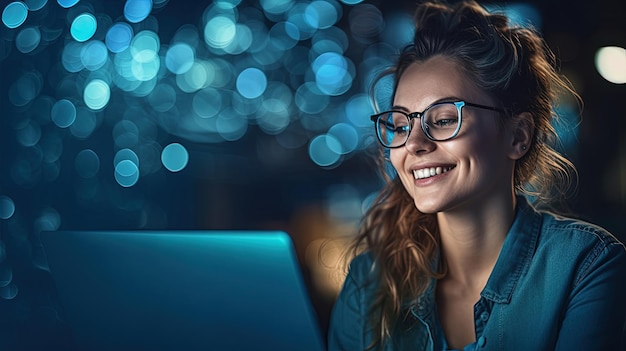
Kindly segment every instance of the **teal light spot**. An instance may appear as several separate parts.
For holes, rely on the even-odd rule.
[[[345,123],[338,123],[330,128],[328,134],[335,137],[339,142],[338,144],[330,143],[329,145],[330,149],[338,146],[338,148],[331,150],[340,154],[347,154],[352,152],[356,150],[359,141],[359,137],[357,132],[355,128],[349,124]]]
[[[110,27],[106,35],[105,42],[107,47],[111,52],[115,53],[119,53],[125,50],[129,47],[133,37],[134,33],[132,28],[129,24],[121,22],[122,23],[117,23]]]
[[[177,43],[169,48],[166,53],[165,62],[166,67],[174,74],[182,74],[186,72],[191,68],[193,64],[195,59],[195,55],[193,49],[188,45],[184,43]]]
[[[25,22],[28,14],[28,9],[26,5],[22,2],[12,2],[7,5],[4,9],[2,15],[2,20],[5,26],[11,29],[17,28]]]
[[[80,1],[78,0],[57,0],[57,2],[61,7],[65,8],[69,8],[75,5]]]
[[[294,0],[260,0],[260,3],[264,11],[270,14],[274,14],[275,15],[284,13],[288,11],[294,4]]]
[[[308,5],[306,9],[304,14],[305,20],[311,27],[316,28],[323,29],[328,28],[332,26],[338,21],[339,15],[336,8],[330,3],[326,1],[321,1],[317,0],[319,1],[314,1]]]
[[[91,71],[95,71],[103,67],[107,61],[108,57],[108,52],[106,47],[104,43],[96,40],[92,40],[84,45],[81,51],[81,61],[83,65],[87,70]]]
[[[175,89],[171,86],[167,84],[158,84],[147,97],[148,101],[154,110],[160,112],[166,112],[170,110],[175,106],[177,99],[176,93]]]
[[[212,69],[211,65],[207,64],[204,62],[193,62],[190,69],[184,73],[176,76],[176,83],[180,89],[186,92],[191,93],[203,88],[208,87],[215,76],[214,72]]]
[[[258,97],[262,95],[265,91],[267,87],[267,79],[264,73],[260,69],[254,68],[247,68],[240,73],[237,79],[236,84],[238,92],[244,97],[249,99],[253,99]]]
[[[37,27],[29,27],[22,30],[17,36],[15,41],[16,47],[21,53],[29,53],[35,50],[39,46],[41,39],[41,33]]]
[[[124,15],[127,20],[132,23],[138,23],[142,21],[147,18],[152,10],[152,0],[126,0],[126,3],[124,7]]]
[[[184,146],[178,143],[172,143],[165,147],[162,152],[161,157],[161,162],[169,171],[174,172],[178,172],[182,170],[187,166],[189,158],[188,152]]]
[[[36,145],[39,141],[41,137],[42,133],[41,128],[39,124],[32,121],[30,121],[25,125],[16,131],[16,138],[21,145],[28,147],[32,147]]]
[[[24,0],[30,12],[31,11],[37,11],[41,9],[46,5],[48,1],[46,0]]]
[[[315,73],[315,81],[319,89],[326,94],[333,96],[340,95],[346,92],[351,87],[352,81],[352,77],[348,70],[348,63],[345,57],[339,54],[332,52],[326,52],[319,56],[313,63],[312,67]]]
[[[132,78],[139,81],[143,82],[152,80],[158,73],[161,66],[160,59],[158,53],[160,49],[160,38],[154,31],[145,30],[138,33],[133,39],[130,46],[131,59],[129,67]]]
[[[79,107],[81,108],[77,108],[76,119],[70,126],[70,131],[76,138],[83,139],[87,139],[93,132],[97,126],[97,122],[95,114],[92,110],[84,107]]]
[[[114,158],[114,165],[117,166],[118,164],[124,160],[129,160],[134,163],[138,168],[139,166],[139,159],[137,155],[133,150],[127,148],[123,149],[122,149],[117,152]]]
[[[157,33],[149,30],[144,30],[137,33],[131,42],[131,53],[134,59],[138,59],[138,56],[142,56],[145,51],[147,51],[154,53],[158,53],[160,49],[160,38]]]
[[[82,62],[81,55],[83,44],[76,42],[70,42],[65,45],[63,49],[61,58],[61,62],[64,68],[69,72],[75,73],[81,71],[84,67]]]
[[[56,230],[60,227],[61,223],[61,217],[59,213],[56,209],[49,207],[45,207],[42,211],[39,217],[35,221],[34,226],[35,232],[48,231],[52,231]]]
[[[6,300],[10,300],[14,299],[17,295],[19,290],[17,285],[15,283],[12,283],[0,288],[0,297]]]
[[[15,212],[15,206],[14,202],[10,197],[6,196],[0,196],[0,219],[8,219],[12,217]]]
[[[229,109],[218,115],[218,117],[215,126],[217,130],[221,137],[228,141],[234,141],[239,139],[243,137],[247,131],[248,125],[248,121],[246,117],[234,112],[235,111]]]
[[[368,117],[373,114],[374,114],[374,110],[367,94],[358,94],[351,97],[348,101],[345,106],[345,113],[349,121],[354,125],[358,127],[367,128],[371,127],[372,123]]]
[[[206,22],[204,30],[204,36],[206,44],[213,48],[222,49],[226,47],[235,39],[236,31],[236,26],[232,19],[224,16],[217,16]]]
[[[115,167],[115,178],[119,185],[126,187],[130,187],[136,184],[139,178],[139,168],[135,163],[130,160],[125,159],[119,162]]]
[[[193,111],[199,116],[203,118],[209,118],[214,117],[221,111],[223,103],[221,94],[215,89],[211,88],[206,88],[196,93],[196,94],[193,98],[192,105]]]
[[[100,110],[104,108],[108,103],[110,98],[110,90],[109,85],[105,82],[99,79],[95,79],[88,83],[84,90],[84,94],[83,98],[85,103],[90,109],[95,110]]]
[[[0,264],[0,288],[3,288],[7,286],[12,282],[13,274],[11,267],[6,264]]]
[[[260,128],[268,134],[275,135],[283,131],[288,127],[291,120],[288,107],[283,100],[276,98],[263,99],[264,100],[262,105],[266,112],[262,114],[257,121]]]
[[[309,156],[313,162],[322,167],[327,167],[335,165],[340,160],[340,154],[335,151],[341,148],[340,142],[333,136],[324,134],[316,137],[309,143]]]
[[[235,36],[231,43],[224,48],[224,51],[232,55],[237,55],[242,53],[246,51],[251,47],[253,39],[252,31],[247,25],[241,24],[236,24],[235,29]]]
[[[316,83],[308,82],[301,85],[297,90],[295,96],[295,100],[296,104],[301,111],[308,114],[316,114],[322,112],[329,104],[329,97],[323,94],[315,84]]]
[[[220,1],[216,1],[219,5],[221,8],[225,8],[232,9],[237,7],[241,2],[241,0],[218,0]]]
[[[75,40],[79,42],[83,42],[89,40],[95,34],[97,27],[97,21],[94,15],[88,13],[84,13],[77,16],[73,21],[70,28],[70,33]]]
[[[158,54],[154,51],[148,50],[143,50],[135,55],[131,63],[131,69],[133,77],[137,80],[143,82],[149,81],[156,77],[158,73],[161,66],[160,61]]]
[[[287,22],[279,22],[274,25],[270,30],[269,34],[272,45],[281,50],[288,50],[294,47],[297,43],[299,39],[300,35],[299,31],[297,27],[291,23]]]
[[[18,80],[13,83],[9,89],[9,100],[16,106],[25,106],[37,98],[43,86],[43,78],[40,72],[36,71],[30,71],[22,75]]]
[[[89,149],[86,149],[81,151],[76,155],[74,163],[76,171],[80,177],[85,178],[91,178],[95,177],[98,173],[100,166],[100,160],[97,154],[93,150]]]
[[[139,130],[137,126],[133,121],[124,119],[117,122],[113,128],[113,132],[112,132],[115,145],[121,148],[128,148],[137,145],[139,138]]]

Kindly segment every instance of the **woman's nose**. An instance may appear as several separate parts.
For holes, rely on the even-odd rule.
[[[416,119],[410,122],[414,123],[413,124],[408,138],[405,145],[406,148],[410,153],[415,154],[421,152],[426,152],[431,151],[436,147],[435,142],[429,139],[421,127],[420,121]]]

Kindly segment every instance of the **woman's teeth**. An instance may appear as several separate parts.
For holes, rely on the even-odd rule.
[[[427,178],[444,173],[448,171],[454,167],[430,167],[432,168],[427,168],[416,170],[413,171],[413,172],[415,179],[422,179]]]

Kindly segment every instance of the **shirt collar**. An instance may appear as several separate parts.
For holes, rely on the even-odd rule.
[[[513,292],[522,274],[527,271],[536,247],[541,225],[541,215],[529,204],[527,198],[518,195],[517,200],[516,214],[512,225],[508,232],[502,247],[499,257],[486,285],[481,294],[485,298],[493,301],[497,303],[509,303]]]

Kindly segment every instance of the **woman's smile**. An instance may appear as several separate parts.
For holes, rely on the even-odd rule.
[[[440,166],[436,166],[438,167],[429,167],[418,169],[416,169],[412,171],[415,179],[417,180],[420,179],[424,179],[433,177],[445,173],[454,168],[455,167]]]

